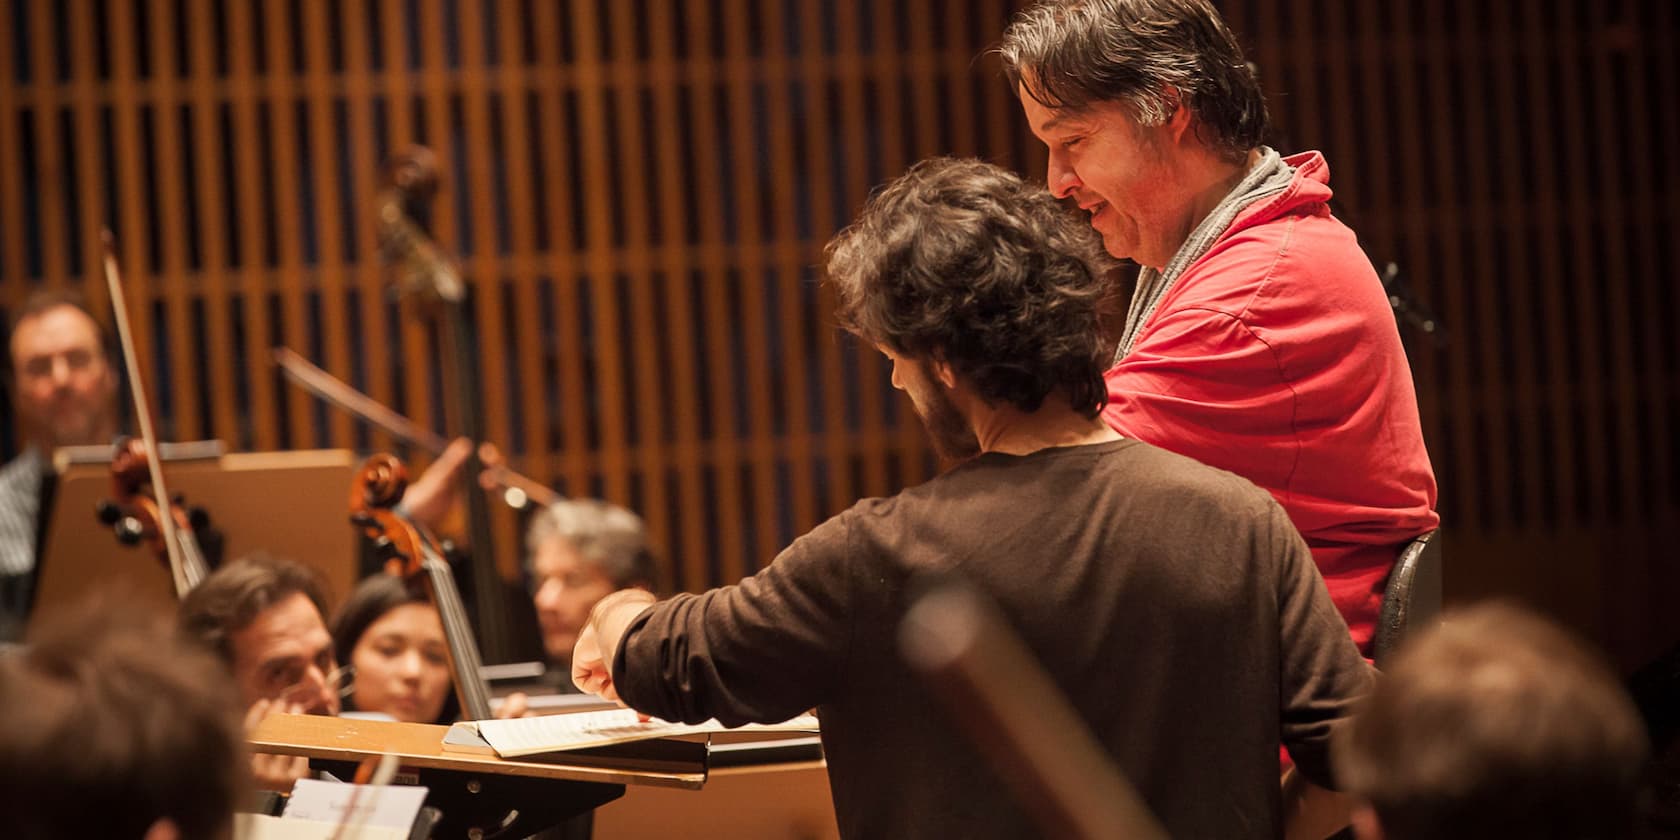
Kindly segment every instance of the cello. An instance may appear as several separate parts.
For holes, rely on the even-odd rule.
[[[363,463],[352,482],[349,497],[350,522],[372,541],[375,553],[385,562],[386,572],[404,579],[409,586],[423,593],[438,609],[445,636],[450,670],[464,720],[481,720],[491,717],[489,691],[481,673],[482,665],[473,629],[455,585],[450,567],[432,536],[395,509],[407,486],[407,470],[399,458],[379,453]]]
[[[399,293],[443,309],[438,330],[448,358],[444,378],[447,405],[454,409],[457,433],[476,443],[462,472],[472,554],[468,563],[474,612],[484,656],[492,662],[507,662],[516,658],[517,644],[502,579],[496,569],[489,510],[477,479],[484,469],[475,446],[484,436],[475,356],[476,338],[466,307],[467,288],[459,272],[417,221],[421,209],[436,193],[438,185],[436,158],[427,148],[415,146],[396,156],[387,166],[388,187],[379,195],[378,234],[383,256],[399,270]]]

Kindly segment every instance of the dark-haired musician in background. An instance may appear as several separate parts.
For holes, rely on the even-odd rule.
[[[247,729],[275,713],[337,715],[346,672],[338,667],[324,617],[327,613],[325,590],[316,572],[295,561],[255,554],[232,561],[210,575],[180,603],[179,620],[184,631],[219,656],[231,672],[246,714]],[[307,757],[254,755],[251,763],[259,787],[284,791],[309,772]]]

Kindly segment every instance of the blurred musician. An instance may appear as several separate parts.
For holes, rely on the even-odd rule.
[[[232,837],[232,814],[244,798],[246,783],[240,770],[245,754],[235,694],[214,658],[177,634],[167,618],[96,600],[77,610],[55,615],[31,630],[28,646],[0,656],[0,809],[7,837],[22,840],[77,837],[159,840]]]
[[[48,289],[29,296],[12,318],[8,335],[9,364],[5,365],[10,397],[24,445],[22,452],[0,470],[0,642],[17,638],[25,621],[36,560],[36,541],[42,515],[42,490],[50,470],[50,457],[54,447],[109,443],[118,429],[117,398],[119,377],[104,330],[80,296],[66,290]]]
[[[562,681],[570,691],[569,666],[577,638],[597,601],[614,592],[629,588],[652,590],[657,571],[641,518],[626,509],[599,499],[566,499],[536,511],[527,532],[527,564],[532,594],[542,632],[544,649],[551,662],[561,665]]]
[[[247,729],[276,713],[333,715],[339,713],[341,693],[347,674],[335,661],[332,640],[325,623],[326,603],[323,585],[314,571],[295,561],[254,554],[226,564],[189,593],[180,606],[180,623],[185,632],[216,653],[230,669],[244,709]],[[258,785],[266,789],[286,791],[309,771],[307,757],[253,755],[252,766]]]

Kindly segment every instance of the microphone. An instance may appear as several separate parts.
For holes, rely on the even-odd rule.
[[[1417,300],[1403,279],[1398,265],[1391,260],[1382,267],[1381,282],[1391,308],[1398,322],[1408,325],[1425,334],[1435,348],[1443,348],[1449,343],[1448,335],[1440,319],[1423,304]]]

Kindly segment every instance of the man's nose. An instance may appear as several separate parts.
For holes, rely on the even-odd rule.
[[[71,382],[73,371],[68,358],[61,356],[56,356],[52,361],[50,376],[52,384],[57,388],[65,387]]]
[[[1061,153],[1053,149],[1049,154],[1047,170],[1047,185],[1054,196],[1059,199],[1064,199],[1069,197],[1080,184],[1077,175]]]
[[[558,609],[565,591],[565,585],[558,579],[548,579],[538,588],[534,601],[535,606],[540,610],[553,610]]]

